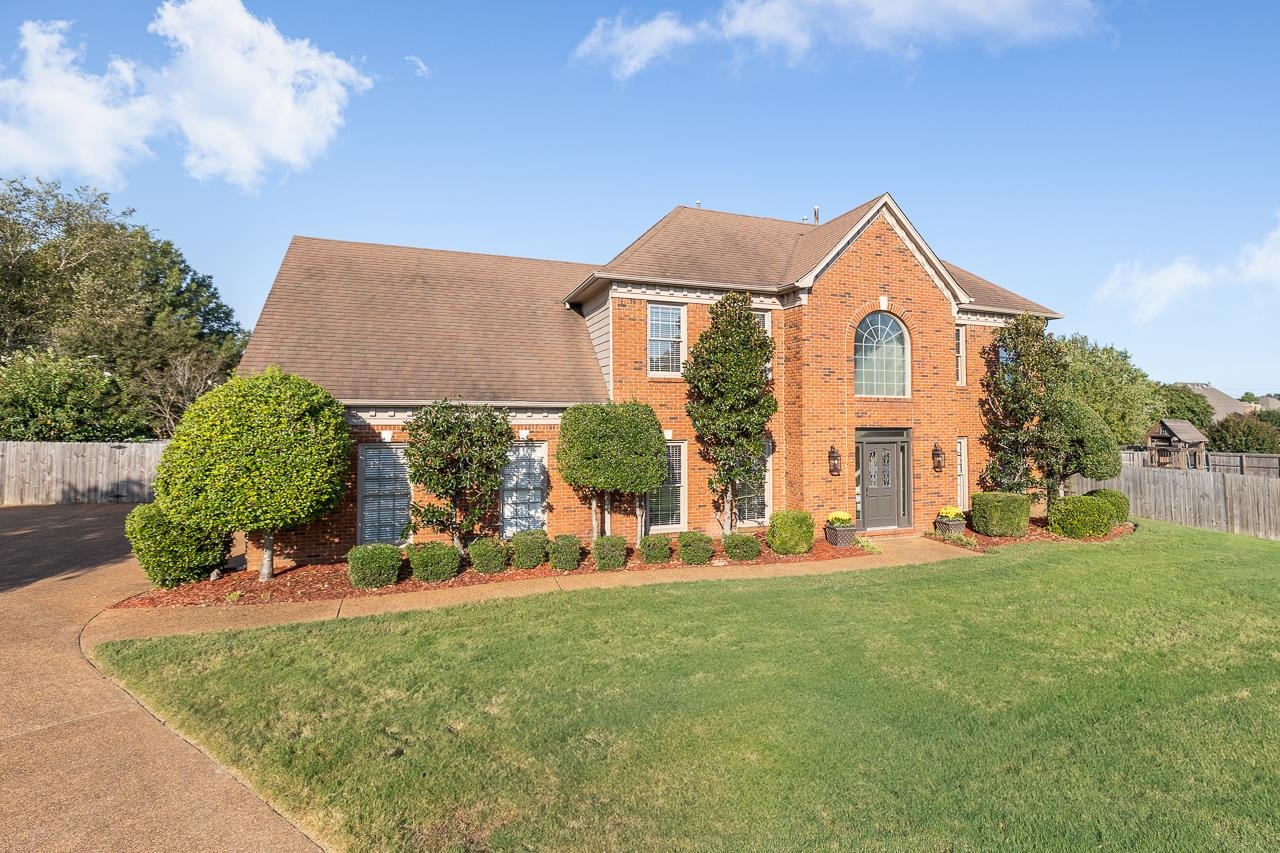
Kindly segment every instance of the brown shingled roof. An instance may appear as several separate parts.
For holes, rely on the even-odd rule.
[[[240,365],[240,372],[257,372],[272,364],[315,381],[343,401],[418,402],[446,398],[477,401],[548,403],[597,402],[609,399],[582,317],[564,308],[563,296],[595,268],[591,265],[297,237],[293,238]]]

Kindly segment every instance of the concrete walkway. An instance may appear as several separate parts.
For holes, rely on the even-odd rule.
[[[0,851],[315,851],[316,845],[228,772],[160,723],[126,693],[107,680],[82,656],[79,644],[80,628],[102,609],[147,587],[121,532],[128,506],[112,505],[0,508],[0,723]]]
[[[604,572],[504,582],[391,595],[359,597],[314,602],[202,607],[108,609],[101,612],[83,628],[82,645],[85,650],[108,640],[201,632],[429,609],[474,602],[594,588],[608,588],[685,582],[816,575],[864,569],[918,564],[978,556],[973,552],[915,535],[876,539],[883,553],[835,560],[743,566],[687,566],[639,572]]]

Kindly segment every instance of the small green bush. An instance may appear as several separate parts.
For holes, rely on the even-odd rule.
[[[783,510],[771,514],[766,541],[771,550],[778,554],[799,554],[808,553],[812,548],[814,536],[814,525],[812,516],[809,512],[801,510]]]
[[[133,551],[149,582],[156,587],[171,588],[182,584],[201,580],[224,565],[230,549],[230,538],[227,534],[198,531],[172,521],[155,503],[138,506],[129,513],[125,521],[125,531]]]
[[[1120,524],[1127,522],[1130,514],[1130,501],[1125,494],[1117,490],[1103,488],[1090,491],[1085,494],[1088,496],[1097,497],[1107,501],[1113,506],[1115,523]]]
[[[510,556],[510,548],[498,538],[483,538],[473,541],[468,549],[468,555],[471,566],[478,572],[489,574],[501,572],[506,569]]]
[[[583,547],[580,538],[571,534],[563,534],[555,537],[549,548],[549,557],[551,565],[556,569],[562,571],[571,571],[577,568],[581,560]]]
[[[641,538],[640,549],[644,564],[656,564],[668,562],[671,554],[671,541],[667,536],[659,534],[650,534]]]
[[[546,561],[548,552],[548,538],[544,529],[521,531],[512,536],[510,543],[512,550],[512,564],[515,569],[534,569]]]
[[[354,547],[346,554],[350,583],[357,588],[376,588],[394,584],[398,579],[403,559],[402,553],[398,547],[388,544],[368,544]]]
[[[447,580],[457,575],[461,565],[461,554],[449,544],[440,541],[416,545],[410,545],[406,549],[409,564],[414,578],[421,581],[431,582]]]
[[[1027,495],[1007,492],[982,492],[972,495],[971,525],[976,532],[989,536],[1004,537],[1020,537],[1026,535],[1030,519],[1031,498]]]
[[[625,565],[627,556],[627,541],[624,537],[611,535],[597,537],[593,546],[593,552],[598,570],[613,570],[621,568]]]
[[[692,565],[702,565],[710,562],[713,554],[713,541],[711,537],[698,531],[687,531],[679,534],[677,538],[677,554],[682,562]]]
[[[1050,507],[1048,517],[1050,532],[1075,539],[1091,538],[1106,535],[1115,525],[1115,509],[1112,503],[1105,498],[1086,495],[1081,495],[1057,499]]]
[[[739,533],[730,533],[723,538],[723,545],[725,553],[730,559],[741,561],[751,561],[757,559],[763,551],[760,542],[754,535]]]

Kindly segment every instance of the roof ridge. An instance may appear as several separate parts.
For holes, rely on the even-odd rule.
[[[677,205],[677,209],[740,218],[762,220],[766,221],[797,226],[802,229],[806,227],[821,227],[806,222],[754,214],[748,214],[700,207],[692,208],[685,205]]]
[[[676,205],[621,251],[605,264],[596,268],[600,269],[621,262],[624,257],[643,246],[665,227],[664,224],[678,211],[691,209],[684,205]]]
[[[291,239],[291,243],[295,241],[306,241],[357,246],[363,246],[435,253],[439,254],[503,260],[526,261],[538,263],[563,264],[592,268],[599,268],[598,264],[549,258],[544,258],[447,249],[399,244],[349,240],[295,234]]]

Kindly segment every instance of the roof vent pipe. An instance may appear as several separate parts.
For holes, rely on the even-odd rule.
[[[815,205],[813,208],[813,223],[816,225],[820,223],[820,213],[819,206]]]

